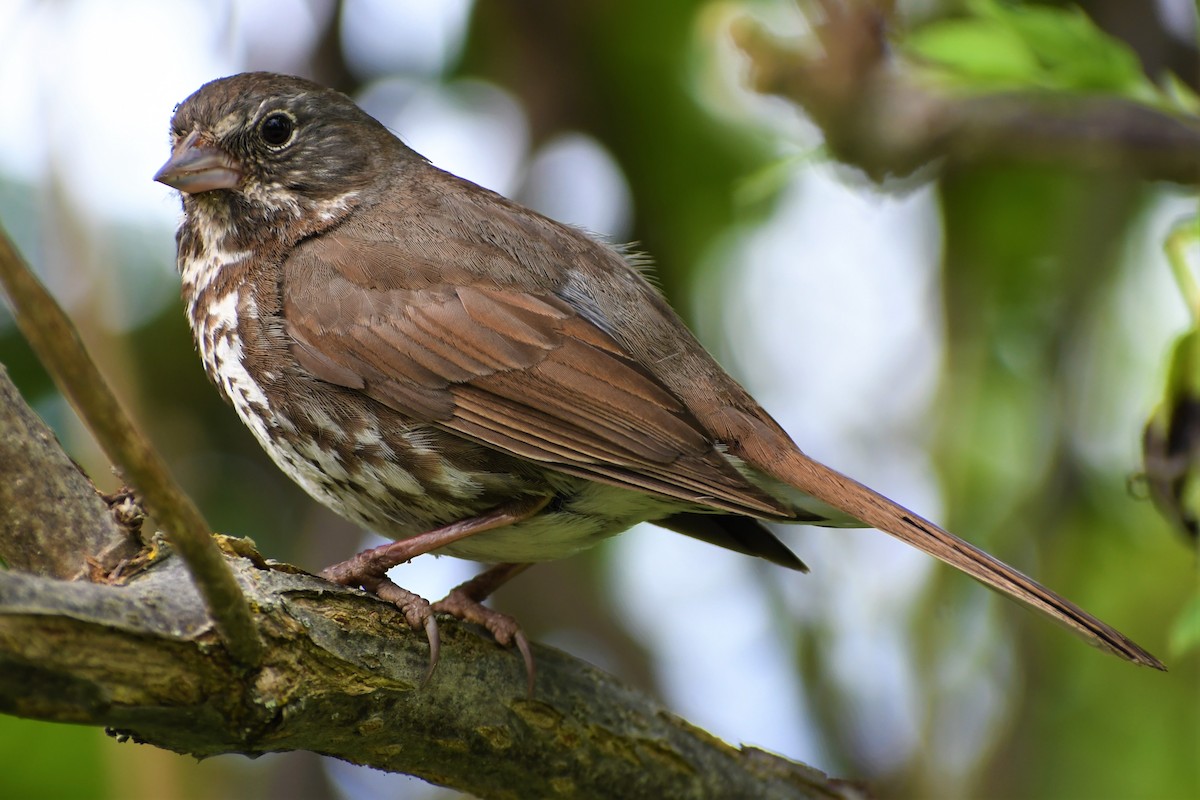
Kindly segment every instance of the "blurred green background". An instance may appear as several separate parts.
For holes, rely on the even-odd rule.
[[[838,776],[867,781],[877,797],[1182,798],[1200,797],[1200,658],[1168,639],[1197,585],[1196,555],[1128,479],[1140,469],[1140,429],[1160,396],[1169,344],[1189,324],[1160,250],[1171,225],[1197,210],[1194,192],[1119,175],[1016,166],[957,168],[877,186],[823,155],[819,132],[787,101],[752,94],[728,27],[742,15],[811,47],[804,6],[780,1],[489,0],[436,3],[313,0],[189,3],[8,0],[0,11],[0,185],[0,219],[74,317],[96,359],[218,531],[253,537],[265,554],[315,570],[363,546],[355,530],[309,500],[271,465],[204,377],[178,305],[172,234],[178,201],[149,177],[165,157],[170,108],[207,79],[250,68],[300,73],[350,93],[433,162],[653,255],[660,285],[709,346],[811,453],[943,523],[1113,623],[1169,663],[1169,674],[1137,669],[1101,654],[877,533],[794,529],[783,534],[814,571],[804,578],[645,527],[577,558],[533,569],[497,598],[531,632],[663,696],[672,708],[728,740],[766,746]],[[440,789],[303,755],[195,760],[108,738],[101,732],[0,716],[0,798],[439,797]],[[1079,6],[1149,76],[1197,77],[1194,5],[1092,0]],[[0,362],[103,490],[117,481],[0,308]],[[956,29],[929,27],[970,10],[956,2],[901,2],[897,32],[938,30],[924,44],[955,45]],[[433,574],[444,591],[472,567],[423,558],[396,577],[412,589]]]

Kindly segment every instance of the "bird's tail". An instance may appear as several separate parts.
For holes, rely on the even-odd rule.
[[[1165,666],[1155,657],[1123,634],[1059,595],[963,540],[854,480],[809,458],[798,450],[790,449],[788,454],[773,459],[770,470],[773,476],[828,504],[949,564],[988,586],[1045,614],[1068,627],[1096,646],[1134,663],[1165,671]]]

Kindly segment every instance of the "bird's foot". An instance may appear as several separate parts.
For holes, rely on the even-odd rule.
[[[359,553],[353,558],[327,568],[320,573],[321,577],[341,585],[364,589],[398,608],[409,625],[415,630],[424,630],[430,649],[428,666],[420,686],[425,686],[431,678],[440,658],[440,634],[434,611],[428,601],[415,593],[401,587],[386,576],[386,571],[391,565],[385,566],[387,559],[379,560],[377,551],[392,548],[392,544]]]
[[[454,589],[442,600],[432,605],[422,597],[399,586],[386,576],[387,570],[415,556],[412,540],[404,540],[365,550],[347,561],[330,566],[320,573],[321,577],[342,585],[361,588],[396,606],[413,630],[424,630],[430,646],[430,661],[421,686],[429,681],[440,658],[440,634],[434,613],[444,613],[464,621],[480,625],[490,632],[499,645],[506,647],[516,646],[524,662],[527,678],[527,694],[532,698],[536,673],[532,652],[527,638],[513,618],[482,605],[482,601],[501,585],[530,565],[507,563],[495,565]]]
[[[501,568],[505,569],[504,580],[516,573],[510,569],[517,566],[524,569],[524,565],[501,564],[486,571],[475,578],[453,589],[444,599],[433,604],[432,609],[438,613],[444,613],[461,620],[479,625],[489,631],[499,645],[506,647],[515,645],[523,658],[527,679],[527,696],[533,698],[536,671],[535,664],[527,637],[512,617],[485,606],[480,602],[497,584],[490,580],[482,581]],[[479,597],[480,587],[486,583],[490,588]]]

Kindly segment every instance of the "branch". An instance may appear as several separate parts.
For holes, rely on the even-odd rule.
[[[68,580],[87,577],[94,567],[106,574],[140,550],[140,541],[125,528],[119,526],[92,484],[60,447],[52,431],[23,401],[0,363],[0,510],[0,564],[16,569]]]
[[[810,768],[752,748],[734,748],[697,729],[597,669],[556,650],[535,645],[539,668],[538,697],[527,700],[521,659],[456,621],[442,621],[443,655],[431,683],[420,687],[429,647],[392,605],[304,574],[290,573],[250,559],[226,556],[234,575],[257,611],[253,622],[268,645],[261,668],[247,676],[218,646],[202,604],[179,559],[168,557],[121,587],[50,579],[0,571],[0,706],[18,715],[45,720],[107,726],[117,735],[199,757],[235,752],[247,755],[305,749],[386,770],[409,773],[483,797],[846,797],[855,791]]]
[[[4,230],[0,226],[0,285],[8,295],[17,325],[41,361],[111,459],[139,491],[165,530],[164,534],[187,563],[213,615],[224,642],[242,665],[257,666],[263,647],[254,634],[249,608],[223,563],[211,536],[211,530],[189,497],[174,480],[162,459],[129,419],[87,353],[72,323],[20,256]]]
[[[942,159],[957,164],[1022,162],[1064,166],[1084,170],[1120,171],[1147,179],[1193,184],[1200,180],[1200,119],[1182,114],[1176,116],[1117,96],[1088,96],[1040,92],[1011,92],[965,96],[939,90],[921,82],[891,54],[885,37],[889,3],[866,0],[820,0],[824,18],[814,27],[821,55],[811,57],[775,37],[759,23],[745,17],[732,29],[733,38],[751,60],[751,82],[756,91],[783,96],[801,106],[822,130],[828,147],[838,159],[862,169],[876,181],[891,175],[904,176]]]

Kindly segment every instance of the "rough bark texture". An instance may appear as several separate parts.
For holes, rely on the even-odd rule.
[[[13,569],[70,580],[89,574],[89,558],[103,570],[110,570],[122,559],[132,555],[140,545],[128,531],[117,524],[92,484],[60,447],[51,429],[25,404],[0,363],[0,561]]]
[[[200,757],[234,752],[248,755],[302,749],[424,778],[487,798],[564,797],[755,797],[859,797],[858,788],[758,749],[732,747],[696,728],[600,671],[557,650],[534,646],[539,671],[536,696],[528,699],[521,659],[468,626],[445,620],[441,661],[430,683],[420,686],[429,655],[425,638],[407,628],[398,610],[371,597],[262,560],[242,540],[224,540],[225,559],[251,604],[255,629],[267,646],[261,667],[246,671],[223,648],[182,560],[162,551],[123,585],[58,580],[59,563],[74,564],[96,538],[75,531],[107,530],[110,511],[0,374],[4,486],[0,511],[0,546],[11,564],[28,563],[36,573],[0,570],[0,711],[30,718],[105,726],[120,736]],[[47,553],[73,550],[75,561]]]
[[[693,727],[605,674],[556,650],[534,647],[540,671],[535,699],[526,698],[521,660],[463,625],[444,624],[442,660],[429,684],[420,687],[428,647],[391,606],[309,576],[259,567],[247,558],[229,559],[255,609],[259,631],[269,646],[261,669],[241,673],[219,645],[181,561],[169,557],[123,586],[61,582],[13,572],[0,573],[0,708],[20,716],[106,726],[133,739],[200,757],[231,752],[250,754],[305,749],[416,776],[486,797],[842,797],[847,790],[814,770],[752,748],[733,748]]]

